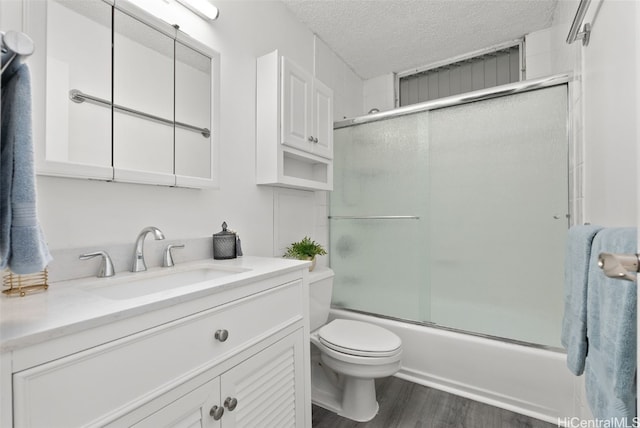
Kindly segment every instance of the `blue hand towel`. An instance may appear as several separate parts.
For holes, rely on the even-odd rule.
[[[16,58],[2,74],[0,156],[0,270],[9,267],[14,273],[21,274],[35,273],[43,270],[52,259],[36,216],[36,195],[34,161],[31,122],[31,95],[30,74],[26,64],[21,64]]]
[[[582,374],[584,370],[585,358],[587,354],[587,284],[592,242],[596,234],[603,227],[590,225],[572,226],[568,232],[565,257],[564,290],[564,312],[561,336],[561,342],[567,351],[567,366],[572,373],[578,376]]]
[[[593,242],[588,284],[587,331],[589,347],[585,365],[586,393],[588,402],[593,415],[598,419],[611,419],[626,420],[630,425],[636,414],[636,354],[637,284],[630,281],[608,278],[597,265],[598,255],[602,252],[637,254],[637,228],[606,228],[598,233]]]

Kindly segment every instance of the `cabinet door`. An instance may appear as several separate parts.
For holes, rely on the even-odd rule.
[[[204,184],[213,181],[213,153],[211,129],[211,87],[212,59],[184,44],[176,41],[175,49],[175,170],[177,185]],[[206,129],[206,133],[193,128]],[[217,128],[212,132],[220,132]]]
[[[42,173],[102,179],[111,179],[113,175],[111,152],[111,109],[107,106],[90,102],[77,103],[70,99],[70,91],[79,91],[111,102],[111,6],[101,1],[72,2],[52,1],[33,5],[35,14],[39,7],[46,7],[46,22],[41,25],[46,28],[46,44],[42,42],[37,48],[41,48],[46,45],[46,75],[46,110],[45,143],[41,151],[38,171]]]
[[[316,79],[313,88],[313,130],[314,144],[313,153],[331,159],[333,156],[333,93],[331,89]]]
[[[215,406],[219,406],[219,378],[216,378],[188,393],[174,401],[132,426],[136,428],[159,428],[163,427],[198,428],[220,428],[220,418],[216,419],[210,414]],[[155,401],[159,401],[164,398],[161,397]]]
[[[238,365],[221,376],[221,402],[225,409],[222,421],[224,428],[237,427],[276,427],[280,428],[293,427],[304,427],[305,419],[303,359],[303,331],[300,329]]]
[[[118,10],[114,10],[113,85],[113,156],[114,176],[115,180],[171,185],[175,184],[174,163],[174,40],[169,36],[133,17]],[[148,116],[134,113],[139,112]]]
[[[312,151],[312,142],[308,139],[312,138],[312,104],[311,100],[312,82],[312,76],[292,62],[283,57],[282,62],[282,93],[281,97],[282,121],[281,143],[291,147],[306,151]]]

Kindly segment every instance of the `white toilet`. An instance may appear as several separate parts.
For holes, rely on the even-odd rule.
[[[400,368],[402,350],[400,338],[388,330],[366,322],[338,319],[328,322],[334,274],[330,268],[318,267],[309,274],[311,350],[311,370],[312,402],[341,416],[360,422],[371,420],[378,413],[378,404],[376,400],[374,379],[394,375]]]

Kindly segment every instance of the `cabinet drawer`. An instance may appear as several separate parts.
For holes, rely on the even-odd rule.
[[[69,427],[109,421],[213,365],[285,326],[302,318],[304,300],[300,280],[202,312],[39,366],[14,374],[14,406],[16,427]],[[225,341],[216,340],[215,333],[219,330],[225,330],[229,333]]]

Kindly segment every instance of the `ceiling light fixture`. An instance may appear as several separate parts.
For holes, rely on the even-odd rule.
[[[199,16],[206,20],[212,21],[217,19],[219,15],[219,11],[217,7],[212,4],[207,0],[177,0],[177,2],[181,4]]]

